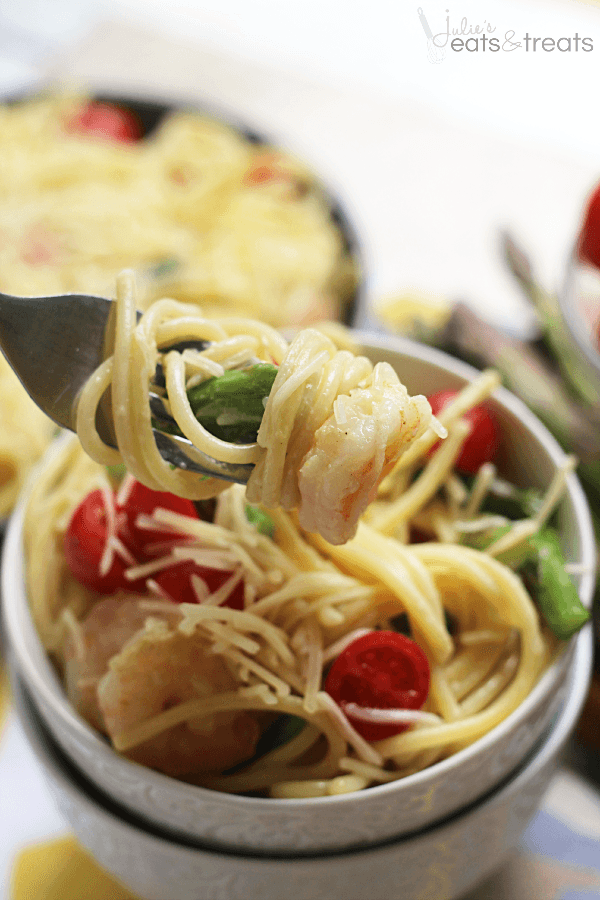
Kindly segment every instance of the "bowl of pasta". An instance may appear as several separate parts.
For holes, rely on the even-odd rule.
[[[326,897],[336,900],[419,900],[423,897],[450,900],[460,897],[493,874],[510,854],[534,814],[584,704],[592,666],[592,635],[588,629],[578,640],[568,681],[565,701],[549,731],[511,778],[466,810],[422,832],[358,851],[305,857],[262,856],[220,851],[176,839],[128,812],[103,795],[76,770],[49,734],[21,683],[15,680],[15,700],[21,719],[57,804],[81,844],[90,851],[101,866],[137,895],[148,900],[196,900],[200,886],[202,900],[279,900],[294,884],[294,896],[304,900]]]
[[[408,341],[353,331],[343,349],[318,328],[300,330],[289,342],[265,325],[197,318],[172,300],[156,303],[137,321],[130,276],[118,282],[115,354],[84,390],[77,409],[77,434],[55,444],[37,471],[9,524],[2,566],[5,630],[13,664],[43,721],[72,764],[111,801],[176,837],[230,852],[306,855],[364,847],[424,829],[473,803],[505,781],[522,764],[554,719],[566,695],[579,641],[585,639],[594,582],[595,544],[589,511],[571,459],[524,404],[500,387],[496,372],[480,372],[440,352]],[[206,452],[252,468],[246,487],[174,469],[157,454],[153,428],[165,426],[164,409],[147,414],[149,383],[169,407],[169,427],[198,440]],[[94,426],[100,396],[111,383],[117,450],[104,446]],[[227,358],[242,354],[242,331],[253,363],[228,369]]]
[[[344,207],[309,167],[224,111],[168,101],[47,92],[0,102],[1,207],[0,212],[0,291],[22,297],[81,292],[111,295],[117,273],[126,265],[137,272],[140,305],[166,295],[185,301],[202,296],[205,309],[258,318],[275,325],[301,324],[323,318],[349,321],[362,289],[361,245]],[[30,468],[52,439],[54,429],[27,396],[4,358],[0,356],[1,429],[0,434],[0,519],[8,516]]]

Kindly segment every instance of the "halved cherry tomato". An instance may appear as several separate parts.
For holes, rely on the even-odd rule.
[[[84,586],[101,593],[110,594],[122,589],[131,592],[146,592],[145,580],[131,581],[125,578],[124,572],[131,564],[115,551],[108,574],[100,574],[100,565],[108,535],[107,511],[102,490],[96,489],[86,496],[74,511],[66,531],[64,541],[65,558],[73,576]],[[146,552],[146,545],[153,542],[161,543],[163,553],[165,542],[177,542],[181,538],[172,532],[143,530],[136,525],[137,516],[141,513],[150,515],[158,505],[197,519],[197,515],[193,503],[168,493],[153,491],[135,481],[124,508],[118,507],[116,493],[112,494],[117,520],[116,534],[137,563],[147,561],[153,554]]]
[[[410,638],[393,631],[373,631],[359,637],[346,647],[334,661],[326,677],[324,688],[343,710],[348,702],[366,708],[381,709],[405,709],[416,710],[422,707],[429,693],[430,675],[429,663],[422,649]],[[346,713],[354,728],[368,741],[380,740],[403,732],[408,726],[404,724],[385,724],[366,722]]]
[[[260,165],[249,171],[244,177],[244,182],[248,184],[259,184],[274,180],[279,174],[274,166],[270,165]]]
[[[267,152],[254,157],[253,163],[244,175],[242,180],[245,185],[256,186],[276,182],[289,186],[291,192],[289,197],[300,197],[308,190],[308,182],[300,175],[288,170],[282,166],[280,154]]]
[[[164,553],[164,544],[170,542],[176,542],[181,539],[178,535],[167,529],[163,530],[151,530],[140,527],[135,523],[139,515],[151,516],[156,508],[163,508],[194,519],[198,518],[193,502],[170,493],[152,490],[136,480],[127,496],[123,507],[118,507],[126,513],[127,520],[123,527],[123,536],[125,543],[137,559],[142,560],[150,559],[158,553]],[[153,544],[158,550],[153,550]]]
[[[579,237],[578,248],[579,258],[600,269],[600,184],[594,190],[589,197]]]
[[[500,432],[497,420],[485,404],[480,404],[463,415],[472,424],[472,431],[465,441],[461,452],[456,462],[456,469],[462,473],[475,474],[482,464],[493,461],[498,451],[500,443]],[[432,394],[428,399],[435,416],[452,401],[458,392],[447,390]]]
[[[88,135],[107,140],[124,143],[133,143],[139,141],[143,135],[141,123],[135,114],[129,110],[110,103],[99,101],[90,101],[66,122],[66,130],[73,133]]]
[[[60,235],[40,222],[35,222],[24,234],[21,243],[20,258],[29,266],[41,266],[57,264],[61,257],[63,250]]]
[[[278,179],[289,177],[279,166],[279,158],[277,154],[270,152],[264,152],[256,155],[251,166],[246,172],[243,177],[243,183],[250,185],[256,185]]]
[[[192,586],[191,575],[196,574],[206,582],[210,591],[214,591],[222,586],[232,573],[203,567],[191,560],[183,560],[155,574],[154,579],[173,601],[179,603],[197,603],[197,596]],[[223,605],[235,609],[244,609],[244,597],[243,582],[240,581]]]
[[[65,534],[64,545],[65,558],[71,572],[80,583],[92,590],[107,594],[111,594],[122,588],[132,591],[136,588],[124,578],[124,571],[129,565],[118,555],[114,553],[111,567],[105,575],[100,575],[100,564],[106,543],[108,533],[106,508],[102,492],[99,488],[87,495],[73,513]]]
[[[107,513],[102,491],[96,490],[88,494],[73,513],[65,535],[64,546],[65,558],[74,577],[85,586],[100,593],[109,594],[122,590],[135,593],[147,593],[146,579],[128,580],[123,573],[132,565],[115,551],[109,573],[100,575],[100,564],[108,536]],[[167,492],[154,491],[135,481],[122,506],[117,504],[117,495],[113,494],[117,519],[117,536],[138,564],[168,552],[168,545],[180,543],[182,536],[167,530],[151,530],[140,527],[136,522],[139,515],[151,515],[158,506],[194,518],[198,518],[194,503]],[[174,602],[198,602],[191,581],[191,575],[196,574],[206,582],[211,592],[220,588],[230,576],[231,572],[201,567],[191,560],[182,560],[156,573],[153,578]],[[224,605],[237,609],[244,608],[244,587],[241,581],[234,589]]]

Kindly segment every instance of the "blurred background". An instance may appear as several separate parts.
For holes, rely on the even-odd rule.
[[[505,268],[498,247],[499,228],[510,228],[531,252],[540,278],[551,288],[560,281],[583,203],[598,173],[600,131],[593,95],[600,71],[600,5],[573,0],[475,0],[424,0],[425,6],[394,0],[282,3],[272,0],[220,3],[215,0],[79,0],[2,0],[0,7],[0,89],[12,93],[47,78],[133,89],[151,95],[205,99],[238,113],[309,159],[340,193],[354,218],[365,246],[369,293],[376,297],[410,289],[462,298],[484,310],[498,323],[518,332],[531,327],[531,317]],[[425,25],[442,45],[449,22],[450,32],[481,33],[502,38],[499,52],[480,47],[454,52],[448,45],[432,52]],[[548,52],[524,38],[572,39]],[[582,38],[592,41],[592,52],[583,50]]]
[[[527,254],[539,289],[550,296],[561,289],[587,198],[600,176],[600,128],[596,94],[600,81],[600,3],[571,0],[335,0],[228,0],[0,0],[0,92],[9,97],[50,84],[176,101],[201,101],[238,117],[311,163],[342,201],[363,246],[365,288],[358,323],[404,329],[406,304],[412,299],[436,312],[459,300],[504,333],[518,339],[539,338],[539,311],[507,264],[502,236],[508,233]],[[8,896],[8,875],[17,847],[61,832],[62,825],[16,724],[9,718],[0,746],[0,797],[11,837],[0,829],[0,897]],[[590,779],[599,768],[565,769],[548,794],[545,813],[577,808],[577,816],[559,833],[581,850],[567,862],[598,874],[568,878],[557,862],[540,898],[600,898],[600,862],[593,848],[600,834],[599,795]],[[546,831],[529,831],[521,851],[538,852]],[[477,900],[515,896],[508,874],[504,892],[477,893]],[[386,321],[377,316],[384,302],[392,312]]]

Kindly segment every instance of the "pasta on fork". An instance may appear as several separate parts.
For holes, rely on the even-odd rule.
[[[156,301],[137,323],[133,274],[125,271],[118,280],[115,348],[113,356],[105,361],[85,387],[77,404],[77,431],[84,448],[94,460],[108,465],[124,463],[127,470],[148,487],[197,500],[216,496],[227,487],[227,482],[175,469],[161,457],[154,440],[150,390],[162,391],[171,426],[209,456],[225,462],[255,464],[247,486],[248,501],[270,508],[297,509],[301,526],[337,545],[354,536],[359,517],[374,498],[379,484],[410,445],[437,423],[424,396],[411,397],[390,364],[373,365],[368,359],[337,348],[331,339],[314,328],[302,330],[290,344],[271,326],[236,316],[204,317],[197,307],[167,299]],[[106,389],[110,388],[118,451],[104,445],[95,427],[97,408]],[[235,399],[235,386],[219,400],[219,379],[238,369],[251,389],[257,382],[264,393]],[[164,388],[156,383],[157,365],[164,374]],[[234,432],[247,438],[234,441],[221,437]],[[438,435],[445,431],[437,424]]]

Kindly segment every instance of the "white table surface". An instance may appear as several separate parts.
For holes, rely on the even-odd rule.
[[[50,79],[167,98],[205,100],[235,112],[312,162],[341,197],[359,231],[366,252],[369,297],[414,289],[466,300],[500,325],[524,333],[531,322],[520,294],[504,270],[498,248],[498,228],[509,226],[530,251],[541,279],[550,287],[558,284],[586,194],[600,175],[600,122],[596,92],[600,82],[600,5],[564,0],[467,0],[459,7],[435,0],[424,0],[427,19],[436,32],[443,29],[447,8],[454,28],[464,16],[470,28],[484,19],[501,34],[592,37],[594,51],[527,55],[523,47],[511,54],[451,53],[436,65],[427,59],[427,41],[414,5],[395,2],[248,0],[198,2],[146,0],[4,0],[0,6],[0,90],[8,93]],[[11,715],[0,736],[0,898],[8,897],[8,875],[14,854],[25,844],[66,831],[18,724]],[[567,822],[584,849],[600,839],[600,795],[574,771],[563,767],[552,783],[544,802],[545,812]],[[600,897],[600,861],[585,876],[565,859],[553,863],[544,900]],[[542,864],[528,846],[496,882],[476,892],[476,900],[513,898],[519,867]]]

